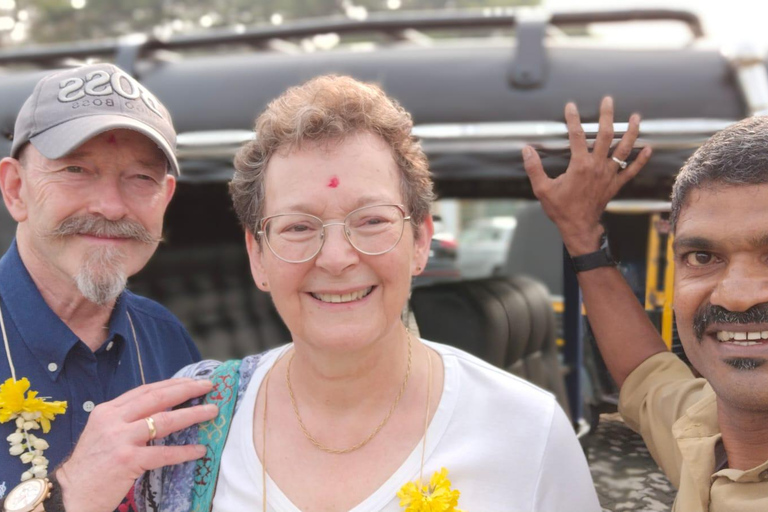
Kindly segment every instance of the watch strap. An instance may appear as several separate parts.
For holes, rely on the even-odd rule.
[[[49,498],[43,502],[45,512],[66,512],[63,501],[63,495],[60,484],[56,478],[54,469],[47,477],[48,480],[51,485]]]
[[[571,263],[575,273],[587,271],[602,267],[612,266],[616,267],[616,262],[611,254],[607,236],[604,232],[600,240],[600,248],[596,251],[582,255],[570,257]]]

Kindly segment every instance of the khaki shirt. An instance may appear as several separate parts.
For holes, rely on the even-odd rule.
[[[687,366],[674,354],[667,352],[652,356],[632,372],[625,382],[620,393],[619,410],[627,423],[632,429],[641,434],[653,457],[678,491],[672,512],[768,512],[768,461],[747,471],[726,468],[716,472],[715,447],[721,438],[717,417],[716,394],[704,378],[695,378]]]

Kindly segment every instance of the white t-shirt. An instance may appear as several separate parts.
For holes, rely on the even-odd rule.
[[[595,512],[601,511],[584,455],[567,418],[551,394],[456,348],[431,342],[424,342],[441,355],[444,366],[444,387],[439,405],[428,429],[424,473],[425,479],[443,467],[448,467],[452,488],[461,491],[458,508],[468,512]],[[264,355],[249,384],[237,413],[233,418],[230,433],[222,455],[222,462],[213,505],[213,512],[260,511],[262,500],[262,466],[253,443],[254,408],[259,387],[268,370],[287,347],[280,347]],[[420,469],[422,446],[420,442],[397,471],[377,490],[349,512],[403,512],[396,494],[406,482],[417,480]],[[267,512],[300,512],[267,475]]]

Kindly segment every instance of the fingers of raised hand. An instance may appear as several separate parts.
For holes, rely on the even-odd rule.
[[[600,105],[599,127],[598,132],[593,149],[593,154],[598,158],[607,158],[614,136],[613,120],[614,122],[614,105],[611,97],[604,97]]]
[[[565,105],[565,115],[572,157],[581,157],[588,154],[586,135],[582,126],[577,107],[574,103],[570,102]]]
[[[150,416],[154,425],[155,431],[155,438],[162,438],[174,432],[191,426],[195,424],[215,418],[218,412],[218,408],[212,404],[196,406],[169,411],[163,411],[155,413]],[[131,425],[131,433],[134,444],[143,444],[152,439],[149,423],[143,418],[133,422]]]
[[[613,172],[618,172],[620,169],[620,164],[612,159],[614,158],[625,162],[629,157],[639,134],[639,128],[640,118],[637,114],[633,114],[629,119],[628,128],[626,132],[614,150],[609,161],[609,166]]]
[[[637,156],[635,160],[624,170],[618,174],[617,179],[620,187],[635,177],[642,168],[648,161],[652,153],[651,147],[645,147]]]
[[[525,146],[522,151],[524,168],[530,180],[535,197],[539,197],[543,193],[551,180],[545,173],[541,160],[537,152],[530,146]]]

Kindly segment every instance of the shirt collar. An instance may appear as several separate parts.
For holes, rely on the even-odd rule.
[[[731,468],[717,469],[717,445],[723,442],[718,421],[717,410],[717,395],[708,383],[705,388],[706,396],[689,408],[673,425],[673,432],[683,457],[696,482],[701,484],[698,490],[704,509],[708,508],[710,488],[711,484],[719,477],[724,477],[735,482],[759,482],[768,479],[768,460],[754,468],[745,471]]]
[[[764,481],[768,480],[768,460],[766,462],[748,470],[740,470],[732,468],[726,468],[717,472],[712,475],[712,481],[719,477],[724,477],[734,482],[751,483]]]
[[[703,511],[709,509],[710,479],[715,468],[715,446],[721,440],[721,436],[717,419],[717,403],[716,396],[710,385],[706,384],[704,397],[692,406],[673,424],[672,431],[678,445],[684,464],[689,469]]]
[[[26,268],[19,254],[15,239],[6,253],[0,260],[0,296],[4,310],[13,322],[23,341],[52,379],[56,380],[64,365],[66,356],[79,339],[70,329],[52,310],[45,301]],[[130,327],[127,320],[126,294],[124,292],[118,299],[110,319],[108,340],[117,335],[129,340]]]
[[[109,326],[108,340],[123,338],[124,341],[133,339],[131,328],[128,318],[128,295],[124,291],[117,299],[110,317]]]
[[[704,397],[687,409],[684,415],[677,420],[673,426],[673,430],[674,434],[677,439],[688,439],[707,438],[719,435],[720,431],[717,414],[717,397],[709,383],[707,383],[703,390]]]

